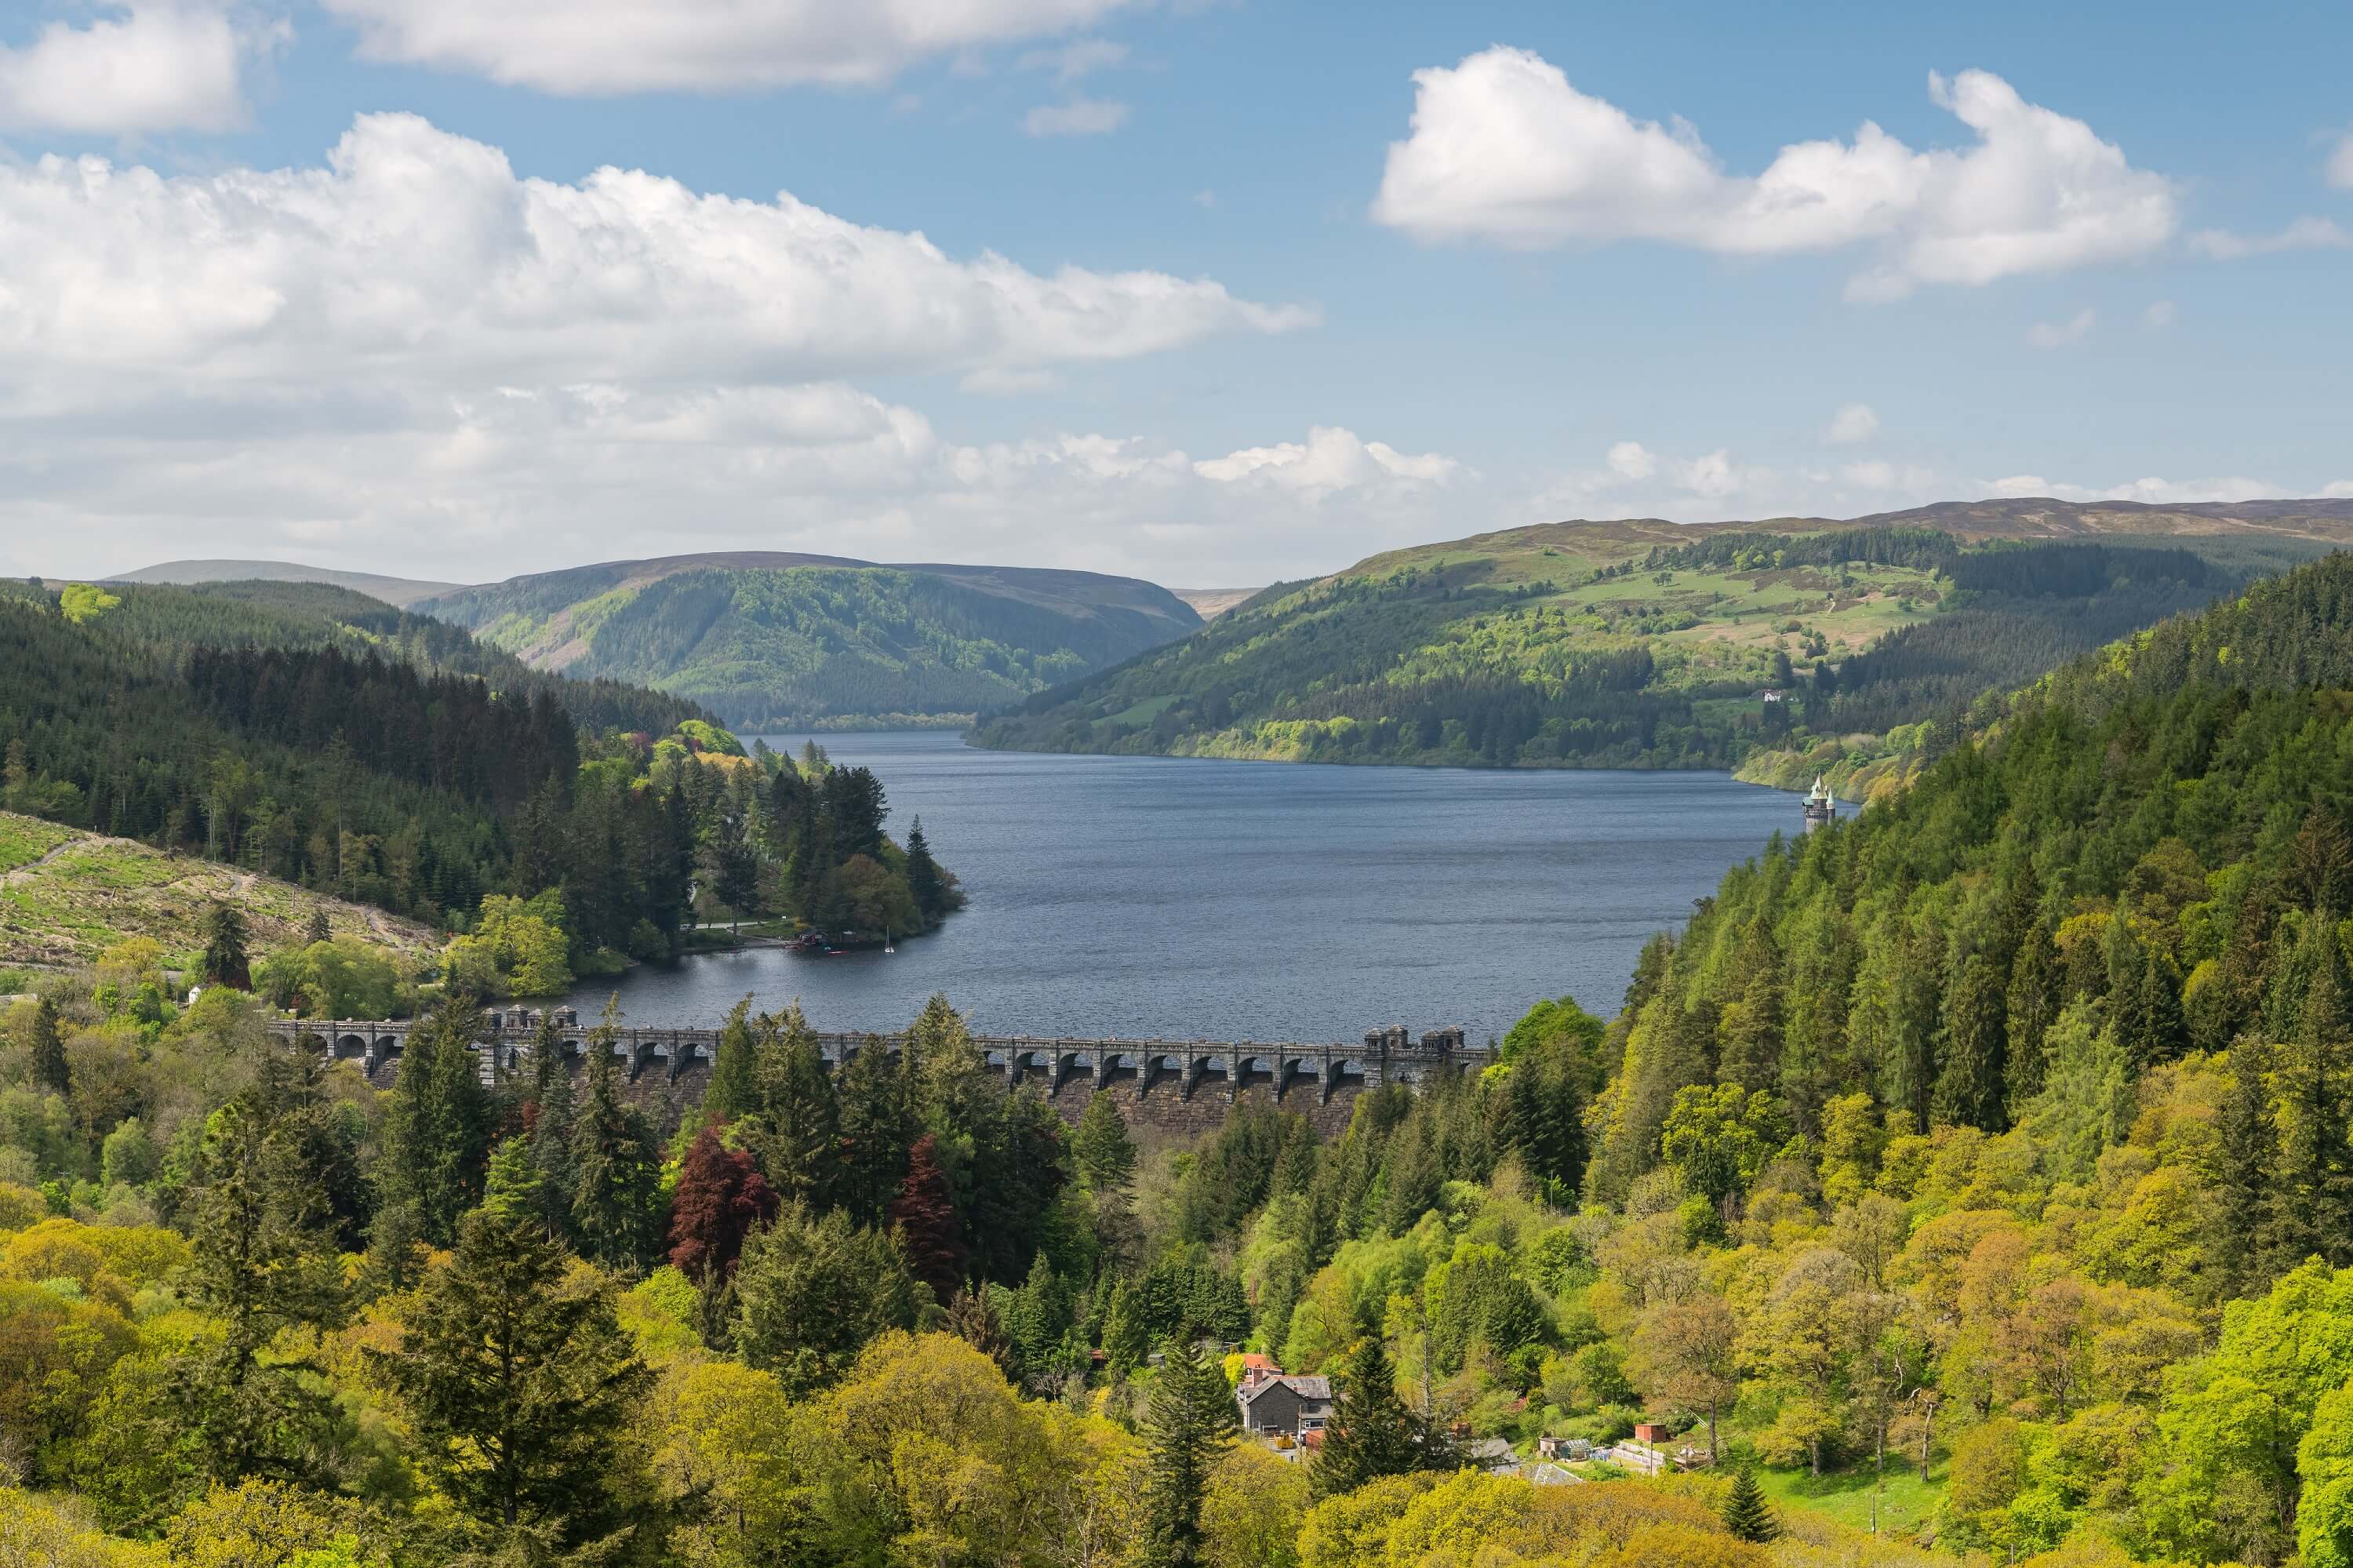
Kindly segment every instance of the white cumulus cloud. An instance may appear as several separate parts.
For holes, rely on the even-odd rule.
[[[1018,62],[1023,69],[1050,69],[1063,82],[1074,81],[1097,70],[1116,67],[1124,61],[1129,52],[1127,46],[1117,41],[1097,37],[1079,38],[1055,48],[1029,51]]]
[[[2031,326],[2025,335],[2028,345],[2039,349],[2052,349],[2078,344],[2087,338],[2096,323],[2096,313],[2086,307],[2063,323],[2039,322]]]
[[[1639,441],[1625,440],[1613,444],[1606,457],[1607,465],[1611,473],[1623,480],[1637,481],[1648,479],[1658,471],[1658,459]]]
[[[1023,120],[1024,132],[1034,137],[1107,134],[1120,128],[1128,120],[1129,107],[1123,101],[1074,97],[1065,103],[1034,106]]]
[[[1264,483],[1284,491],[1319,495],[1371,484],[1443,484],[1453,477],[1461,465],[1440,453],[1408,455],[1380,441],[1366,442],[1347,429],[1316,426],[1304,443],[1292,442],[1240,450],[1224,457],[1196,461],[1191,467],[1200,477],[1223,484]]]
[[[327,10],[356,26],[366,58],[461,70],[557,94],[612,94],[655,90],[740,90],[794,84],[870,85],[886,80],[914,62],[973,48],[1078,30],[1098,22],[1127,0],[322,0]]]
[[[1419,70],[1410,136],[1391,145],[1373,216],[1427,240],[1479,239],[1527,248],[1647,240],[1734,255],[1770,255],[1871,246],[1874,257],[1848,290],[1859,298],[1894,298],[1922,283],[1982,284],[2003,277],[2131,260],[2162,248],[2178,225],[2175,187],[2164,175],[2137,168],[2084,122],[2024,101],[2002,79],[1980,70],[1929,79],[1931,96],[1976,134],[1970,147],[1917,153],[1867,121],[1851,140],[1790,143],[1757,175],[1728,175],[1689,124],[1639,121],[1611,103],[1578,91],[1557,67],[1532,52],[1497,46],[1449,67]]]
[[[2102,488],[2056,481],[2034,474],[2020,474],[1978,483],[1977,488],[1981,494],[2002,498],[2047,498],[2080,503],[2108,501],[2161,504],[2239,502],[2262,499],[2293,498],[2304,493],[2259,478],[2230,477],[2178,481],[2151,476]]]
[[[2353,132],[2348,132],[2337,140],[2326,162],[2324,169],[2325,176],[2330,185],[2340,189],[2353,189]]]
[[[1847,444],[1862,442],[1876,435],[1881,426],[1878,417],[1871,405],[1859,402],[1843,405],[1835,413],[1826,432],[1826,439],[1832,443]]]
[[[2243,235],[2223,230],[2201,230],[2189,237],[2190,248],[2200,254],[2216,260],[2236,260],[2295,250],[2353,249],[2353,234],[2331,219],[2307,216],[2299,217],[2277,230],[2260,235]]]
[[[782,194],[769,203],[698,193],[668,177],[607,167],[573,185],[517,177],[500,151],[404,114],[358,118],[321,167],[174,176],[92,158],[0,166],[0,231],[10,236],[0,306],[0,400],[70,398],[78,387],[114,405],[186,386],[236,387],[242,396],[275,384],[333,387],[356,397],[406,388],[670,380],[768,382],[874,371],[1008,371],[1155,353],[1215,334],[1281,332],[1312,320],[1312,312],[1237,300],[1217,282],[1151,271],[1030,270],[995,252],[955,259],[917,233],[860,226]]]
[[[84,26],[55,21],[21,48],[0,47],[0,125],[83,133],[121,134],[186,130],[216,132],[237,127],[247,120],[240,75],[245,57],[269,41],[269,30],[241,30],[223,10],[206,5],[161,3],[108,6]]]
[[[2170,327],[2178,318],[2178,306],[2168,299],[2152,302],[2142,313],[2142,324],[2147,330],[2158,331]]]

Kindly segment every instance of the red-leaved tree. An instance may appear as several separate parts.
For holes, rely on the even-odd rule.
[[[778,1199],[749,1152],[727,1150],[713,1129],[706,1128],[698,1136],[682,1166],[670,1213],[669,1260],[699,1286],[732,1276],[745,1238],[753,1227],[775,1217]]]
[[[932,1135],[925,1134],[911,1147],[909,1171],[889,1211],[890,1221],[901,1230],[910,1270],[920,1280],[929,1285],[944,1306],[962,1286],[965,1255],[954,1201]]]

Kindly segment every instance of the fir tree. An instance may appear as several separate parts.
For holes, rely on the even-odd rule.
[[[754,1043],[748,1017],[752,999],[748,994],[732,1009],[722,1030],[701,1110],[703,1121],[727,1125],[752,1112],[758,1103],[754,1076]]]
[[[644,1115],[624,1101],[614,1044],[617,1033],[617,1000],[608,1001],[603,1021],[589,1039],[586,1087],[569,1140],[576,1183],[572,1206],[572,1222],[585,1255],[608,1266],[635,1266],[648,1261],[653,1250],[659,1209],[660,1155],[657,1138]]]
[[[2019,943],[2005,999],[2006,1014],[2008,1097],[2012,1108],[2021,1107],[2042,1090],[2049,1062],[2045,1036],[2058,1018],[2060,968],[2058,955],[2047,926],[2037,920],[2027,927]]]
[[[306,924],[306,941],[311,944],[330,941],[332,936],[332,931],[328,912],[323,905],[313,905]]]
[[[174,1368],[175,1402],[214,1480],[233,1483],[250,1475],[313,1482],[327,1474],[327,1440],[336,1422],[333,1403],[317,1384],[322,1369],[301,1357],[266,1353],[282,1330],[334,1328],[341,1319],[343,1294],[325,1198],[303,1170],[288,1128],[272,1125],[250,1091],[213,1116],[200,1153],[191,1206],[192,1264],[186,1280],[191,1292],[224,1326],[221,1340],[183,1355]]]
[[[912,1080],[903,1058],[892,1055],[878,1038],[868,1037],[833,1081],[839,1113],[839,1159],[834,1170],[835,1183],[829,1196],[849,1208],[862,1224],[881,1221],[907,1171],[911,1146],[923,1132]]]
[[[2332,925],[2317,911],[2306,919],[2301,959],[2311,978],[2299,1007],[2296,1036],[2277,1048],[2274,1058],[2280,1134],[2275,1165],[2260,1224],[2260,1247],[2268,1274],[2280,1275],[2313,1255],[2338,1267],[2353,1260],[2353,1145],[2348,1145],[2348,1113],[2353,1103],[2348,1091],[2347,1061],[2353,1052],[2353,1019],[2348,1019],[2348,975]]]
[[[251,991],[251,980],[248,952],[248,934],[242,916],[232,905],[216,900],[209,907],[202,923],[206,944],[200,962],[200,972],[206,984],[227,986],[239,991]]]
[[[2144,954],[2141,975],[2132,992],[2131,1002],[2118,1021],[2131,1070],[2137,1074],[2157,1064],[2176,1059],[2188,1049],[2189,1038],[2170,961],[2153,945]]]
[[[989,1357],[1008,1382],[1018,1382],[1020,1364],[1012,1340],[991,1299],[990,1291],[960,1289],[948,1303],[943,1328]]]
[[[1136,1149],[1110,1090],[1098,1090],[1091,1098],[1071,1139],[1071,1153],[1079,1175],[1089,1190],[1097,1194],[1124,1193],[1131,1184],[1137,1161]]]
[[[963,1285],[965,1254],[953,1199],[932,1135],[924,1134],[910,1150],[908,1171],[888,1213],[891,1223],[901,1234],[911,1270],[944,1304]]]
[[[776,1375],[788,1398],[801,1398],[840,1377],[871,1339],[888,1330],[915,1327],[922,1287],[911,1272],[898,1234],[857,1226],[846,1212],[836,1208],[818,1216],[797,1202],[781,1208],[774,1224],[748,1237],[734,1279],[736,1307],[732,1334],[745,1362]]]
[[[1113,1286],[1104,1312],[1101,1339],[1108,1373],[1115,1382],[1124,1379],[1144,1362],[1150,1345],[1149,1328],[1145,1317],[1145,1306],[1128,1279],[1121,1278]]]
[[[397,1353],[373,1352],[384,1375],[403,1397],[420,1440],[419,1457],[460,1518],[470,1523],[483,1556],[533,1563],[579,1553],[581,1561],[618,1561],[626,1552],[649,1560],[656,1555],[663,1520],[644,1501],[653,1491],[632,1433],[655,1379],[617,1321],[609,1284],[568,1273],[568,1253],[529,1224],[506,1224],[484,1212],[463,1219],[453,1259],[431,1272],[406,1316]]]
[[[37,1001],[26,1044],[34,1082],[44,1089],[62,1096],[70,1090],[70,1072],[65,1050],[58,1007],[52,998],[42,994]]]
[[[803,1202],[818,1207],[831,1202],[842,1186],[843,1154],[840,1111],[832,1075],[827,1070],[817,1039],[797,1002],[781,1015],[759,1019],[754,1071],[758,1126],[752,1138],[768,1181],[783,1202]]]
[[[926,921],[935,921],[946,911],[946,886],[940,869],[930,852],[919,815],[912,821],[905,846],[905,875],[909,891]]]
[[[1762,1545],[1778,1539],[1780,1532],[1769,1504],[1749,1468],[1744,1466],[1737,1473],[1722,1509],[1722,1517],[1727,1531],[1739,1541]]]
[[[482,1022],[470,998],[453,995],[410,1033],[385,1112],[383,1152],[376,1168],[385,1210],[409,1210],[416,1233],[429,1245],[447,1245],[454,1239],[459,1216],[473,1204],[481,1192],[491,1128],[491,1107],[472,1049]]]
[[[2269,1054],[2262,1042],[2246,1034],[2232,1044],[2226,1057],[2232,1083],[2217,1118],[2221,1157],[2218,1182],[2223,1196],[2223,1212],[2240,1218],[2239,1222],[2216,1228],[2217,1266],[2231,1297],[2258,1290],[2269,1277],[2261,1268],[2258,1223],[2269,1201],[2277,1145],[2265,1080]]]
[[[572,1137],[576,1118],[574,1077],[565,1058],[564,1033],[551,1008],[544,1013],[533,1045],[533,1095],[528,1119],[531,1157],[539,1179],[538,1191],[543,1231],[551,1239],[569,1239],[573,1234],[573,1210],[578,1192],[578,1176],[572,1151]]]
[[[1738,963],[1746,978],[1737,1006],[1727,1008],[1721,1022],[1722,1041],[1717,1081],[1736,1084],[1748,1090],[1775,1088],[1778,1086],[1783,1051],[1784,1023],[1780,955],[1770,932],[1761,921],[1755,924],[1742,942]]]
[[[1943,1063],[1936,1087],[1934,1107],[1938,1120],[1998,1132],[2006,1127],[2006,1001],[2000,975],[1985,954],[1972,952],[1963,960],[1946,1011]]]
[[[504,1224],[527,1224],[543,1227],[545,1209],[542,1177],[533,1160],[530,1140],[518,1136],[502,1139],[491,1152],[481,1210]]]
[[[1366,1334],[1348,1357],[1344,1372],[1335,1379],[1340,1391],[1311,1476],[1314,1495],[1320,1499],[1351,1491],[1377,1478],[1441,1467],[1425,1453],[1425,1428],[1407,1409],[1396,1392],[1393,1369],[1380,1334]]]
[[[1234,1437],[1238,1423],[1236,1401],[1220,1367],[1186,1332],[1181,1342],[1168,1343],[1141,1423],[1147,1453],[1144,1499],[1145,1517],[1139,1560],[1149,1568],[1198,1568],[1206,1538],[1200,1517],[1211,1470]]]
[[[1004,1324],[1027,1367],[1034,1370],[1045,1368],[1071,1327],[1071,1305],[1063,1285],[1042,1251],[1037,1254],[1028,1277],[1019,1290],[1012,1292]]]

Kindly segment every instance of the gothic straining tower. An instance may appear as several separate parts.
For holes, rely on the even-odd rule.
[[[1805,799],[1803,805],[1805,831],[1810,832],[1834,821],[1836,812],[1835,802],[1821,776],[1818,776],[1811,790]]]

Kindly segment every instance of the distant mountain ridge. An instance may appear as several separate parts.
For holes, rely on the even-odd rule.
[[[646,683],[708,705],[737,728],[833,727],[884,722],[954,723],[1183,637],[1202,619],[1174,593],[1137,579],[1080,571],[928,563],[892,565],[797,552],[709,552],[578,567],[446,592],[415,606],[541,668]]]
[[[452,591],[464,585],[412,579],[272,560],[192,559],[163,563],[104,578],[109,582],[186,586],[231,581],[262,581],[324,584],[349,589],[398,608],[408,608],[419,600]]]
[[[1853,733],[1883,734],[1949,715],[1986,691],[2028,682],[2080,652],[2353,542],[2353,497],[2228,503],[2072,503],[2043,497],[1953,502],[1850,519],[1799,517],[1685,524],[1655,518],[1544,523],[1387,552],[1314,580],[1274,585],[1226,610],[1193,637],[993,714],[975,728],[975,743],[999,748],[1372,763],[1665,768],[1736,766],[1759,747],[1799,753]]]

